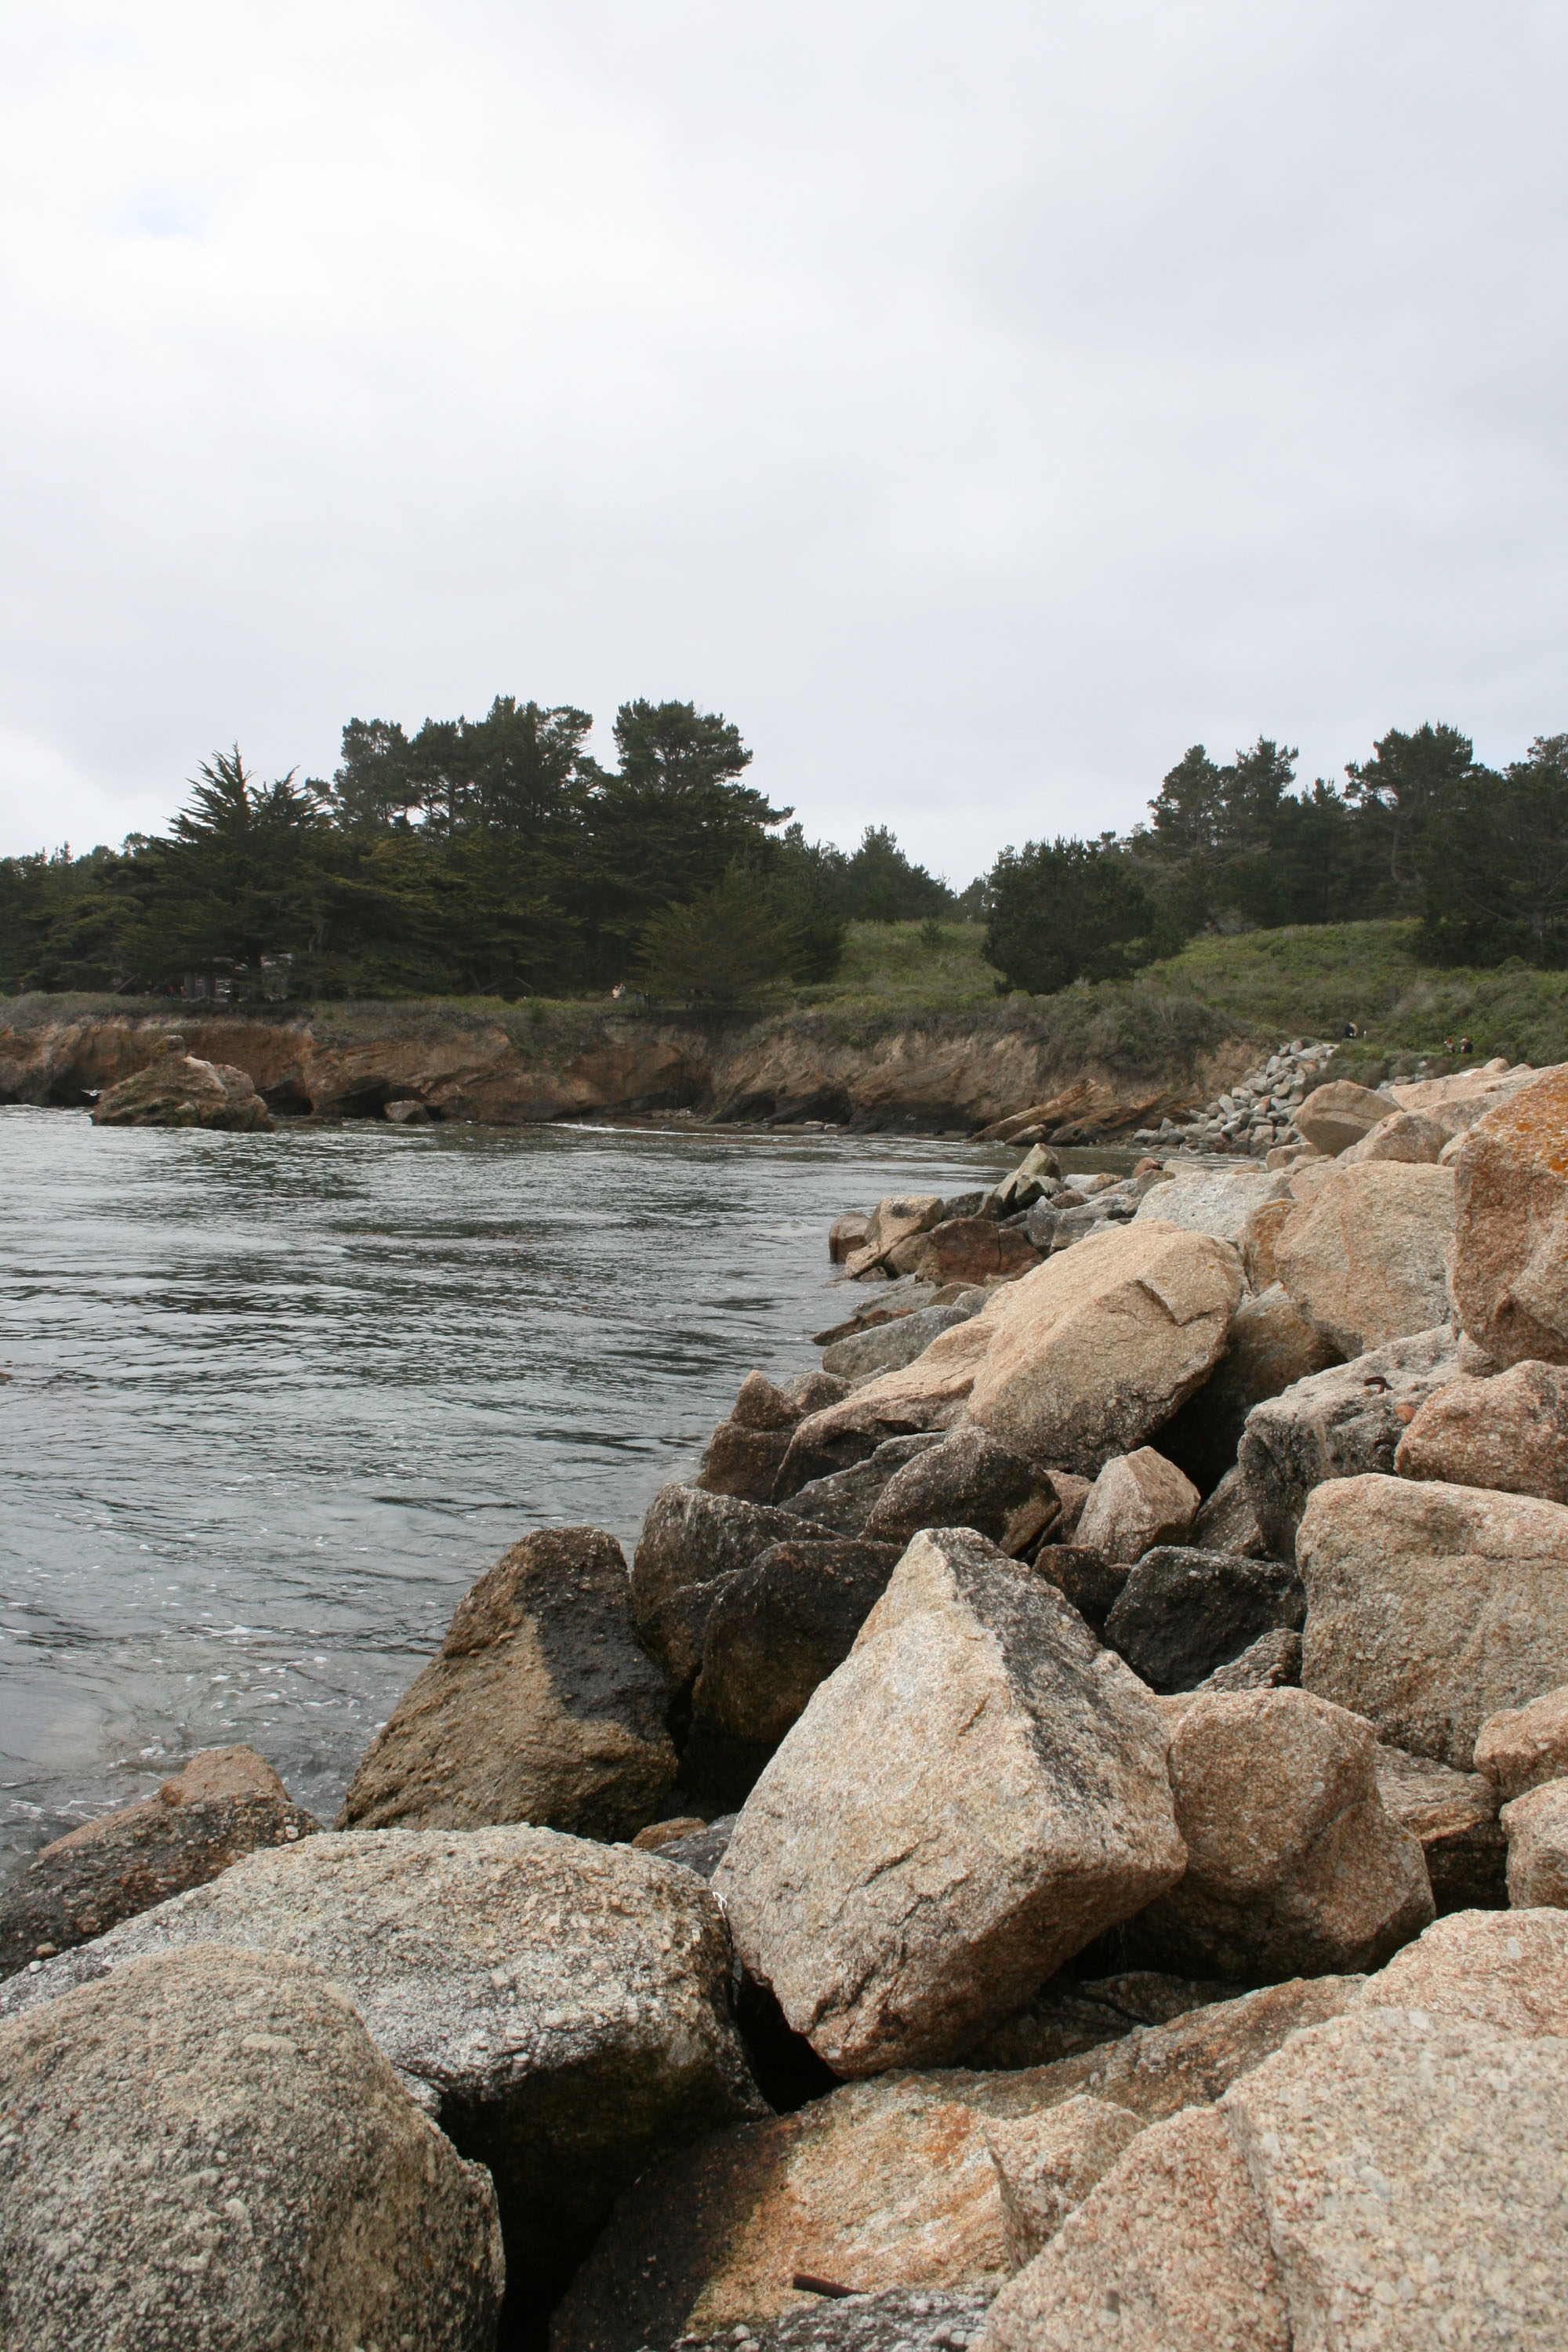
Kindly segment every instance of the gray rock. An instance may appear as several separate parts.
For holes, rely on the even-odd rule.
[[[596,2235],[616,2197],[658,2156],[763,2107],[747,2072],[729,2011],[730,1945],[719,1906],[696,1875],[655,1856],[516,1826],[461,1832],[389,1831],[324,1834],[283,1851],[250,1856],[214,1883],[128,1922],[91,1945],[0,1987],[0,2013],[8,2013],[151,1955],[201,1945],[309,1959],[343,1990],[377,2045],[463,2154],[486,2165],[495,2179],[512,2286],[528,2309],[548,2308]]]
[[[982,1429],[965,1425],[917,1450],[886,1484],[864,1525],[866,1539],[904,1546],[921,1528],[966,1527],[1001,1544],[1019,1511],[1037,1497],[1055,1508],[1056,1498],[1048,1475],[1014,1448]]]
[[[1277,1627],[1260,1635],[1235,1658],[1217,1668],[1195,1687],[1194,1695],[1236,1693],[1248,1690],[1300,1686],[1302,1648],[1300,1633],[1287,1627]]]
[[[1446,1325],[1370,1351],[1353,1360],[1303,1379],[1249,1412],[1239,1448],[1239,1466],[1262,1538],[1277,1556],[1289,1556],[1310,1494],[1325,1481],[1393,1470],[1395,1452],[1412,1413],[1460,1372],[1458,1336]]]
[[[707,1615],[728,1580],[774,1543],[812,1533],[801,1518],[784,1510],[674,1483],[661,1488],[645,1517],[630,1574],[637,1635],[679,1696],[689,1692],[700,1667]]]
[[[1140,1909],[1183,1869],[1164,1769],[1165,1729],[1156,1703],[1054,1590],[970,1531],[917,1535],[844,1664],[821,1686],[749,1796],[717,1879],[743,1964],[775,1993],[788,2021],[842,2074],[937,2062],[962,2050],[1099,1932]]]
[[[124,1919],[215,1877],[241,1856],[259,1847],[293,1843],[321,1827],[310,1813],[292,1804],[278,1774],[253,1749],[241,1746],[201,1751],[154,1798],[79,1827],[43,1848],[0,1895],[0,1978],[100,1935]]]
[[[1238,1465],[1230,1468],[1198,1512],[1192,1528],[1193,1545],[1197,1549],[1257,1558],[1267,1557],[1268,1549]]]
[[[841,2298],[816,2297],[751,2333],[745,2352],[966,2352],[978,2337],[991,2300],[988,2293],[894,2289],[877,2295],[856,2294]],[[736,2345],[732,2335],[724,2339],[728,2347]]]
[[[221,2352],[265,2345],[284,2352],[376,2344],[425,2352],[488,2352],[494,2344],[504,2279],[495,2190],[482,2165],[465,2161],[410,2101],[342,1992],[317,1969],[288,1955],[258,1956],[209,1948],[152,1956],[0,2026],[0,2337],[16,2352],[147,2351]]]
[[[731,1812],[717,1816],[700,1831],[693,1831],[679,1839],[673,1839],[658,1850],[659,1859],[691,1870],[702,1878],[710,1880],[727,1848],[738,1814]]]
[[[863,1623],[885,1589],[900,1553],[897,1544],[840,1539],[776,1544],[735,1576],[715,1602],[706,1627],[701,1667],[693,1694],[690,1733],[681,1763],[684,1784],[700,1794],[733,1804],[741,1802],[822,1681],[847,1656]]]
[[[1130,1570],[1093,1549],[1071,1544],[1044,1543],[1036,1556],[1036,1571],[1062,1593],[1099,1640],[1103,1640],[1107,1619],[1126,1583]]]
[[[1500,1906],[1507,1903],[1506,1838],[1498,1820],[1499,1792],[1480,1771],[1462,1772],[1386,1744],[1380,1744],[1375,1760],[1378,1786],[1385,1814],[1400,1827],[1412,1832],[1421,1843],[1437,1913]]]
[[[1374,1969],[1432,1921],[1433,1903],[1419,1841],[1387,1819],[1379,1794],[1374,1733],[1363,1719],[1297,1689],[1272,1690],[1198,1699],[1183,1715],[1173,1736],[1169,1766],[1180,1832],[1189,1853],[1181,1884],[1154,1902],[1137,1922],[1137,1945],[1152,1965],[1251,1982]]]
[[[1257,1207],[1289,1195],[1289,1174],[1246,1167],[1193,1167],[1154,1185],[1144,1193],[1136,1213],[1143,1221],[1158,1219],[1186,1230],[1208,1234],[1241,1249],[1249,1215]]]
[[[941,1433],[910,1434],[884,1440],[864,1460],[805,1485],[788,1496],[788,1510],[798,1519],[811,1522],[815,1533],[857,1538],[863,1534],[873,1508],[891,1479],[918,1455],[939,1443]]]
[[[1305,1615],[1305,1592],[1296,1570],[1281,1561],[1255,1559],[1167,1545],[1148,1552],[1132,1570],[1105,1622],[1104,1638],[1150,1686],[1163,1693],[1191,1689],[1246,1651],[1261,1635],[1281,1627],[1299,1632]]]
[[[929,1307],[836,1341],[826,1349],[823,1360],[824,1370],[853,1385],[913,1361],[938,1335],[968,1319],[984,1302],[985,1293],[979,1291],[968,1301],[943,1307]]]
[[[625,1557],[614,1538],[590,1527],[537,1531],[512,1548],[458,1602],[439,1653],[403,1696],[354,1774],[339,1817],[338,1827],[461,1829],[520,1822],[606,1840],[628,1839],[655,1816],[676,1779],[677,1758],[664,1722],[668,1693],[662,1677],[636,1639]]]

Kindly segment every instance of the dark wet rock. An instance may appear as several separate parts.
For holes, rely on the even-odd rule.
[[[678,1864],[705,1879],[710,1880],[727,1848],[738,1814],[729,1812],[716,1817],[700,1829],[694,1829],[682,1837],[669,1842],[658,1850],[660,1860]]]
[[[965,2068],[1005,2070],[1047,2066],[1117,2041],[1141,2027],[1168,2024],[1193,2011],[1237,1996],[1245,1988],[1229,1982],[1177,1977],[1158,1971],[1131,1969],[1106,1978],[1079,1979],[1068,1971],[1053,1979],[1024,2006],[988,2032],[963,2055]]]
[[[1194,1548],[1258,1558],[1268,1557],[1268,1549],[1238,1465],[1232,1465],[1203,1505],[1190,1530]]]
[[[1248,1414],[1256,1405],[1276,1396],[1299,1381],[1326,1370],[1339,1360],[1336,1349],[1307,1322],[1281,1284],[1276,1283],[1263,1293],[1244,1299],[1237,1313],[1225,1352],[1209,1379],[1159,1433],[1159,1450],[1191,1478],[1204,1496],[1210,1495],[1235,1463]]]
[[[344,1801],[338,1826],[466,1829],[518,1821],[607,1841],[629,1838],[656,1814],[676,1779],[677,1759],[664,1722],[668,1696],[663,1679],[636,1638],[626,1563],[618,1543],[597,1529],[578,1528],[536,1531],[510,1550],[458,1602],[439,1654],[407,1689],[359,1767]]]
[[[1209,1693],[1231,1693],[1257,1689],[1300,1686],[1303,1647],[1300,1633],[1288,1627],[1276,1627],[1262,1634],[1232,1660],[1217,1668],[1194,1688],[1194,1696]]]
[[[787,1511],[676,1483],[662,1487],[645,1517],[630,1575],[637,1634],[678,1696],[688,1693],[699,1671],[707,1618],[721,1591],[736,1573],[774,1543],[812,1533],[805,1521]]]
[[[339,1987],[301,1958],[205,1948],[152,1956],[0,2026],[0,2334],[14,2352],[151,2351],[230,2352],[240,2347],[403,2346],[409,2352],[490,2352],[500,2313],[504,2273],[495,2189],[483,2166],[465,2160],[413,2103]]]
[[[201,1751],[152,1799],[83,1825],[46,1846],[0,1894],[0,1977],[76,1947],[167,1898],[210,1881],[245,1854],[262,1847],[295,1843],[321,1827],[308,1811],[293,1804],[277,1774],[256,1751],[242,1746]]]
[[[731,1580],[715,1602],[707,1622],[700,1672],[693,1695],[690,1736],[683,1756],[683,1777],[693,1790],[734,1804],[740,1803],[817,1687],[847,1656],[898,1562],[900,1547],[895,1543],[832,1539],[773,1545]]]
[[[1298,1633],[1305,1617],[1305,1591],[1294,1569],[1284,1563],[1169,1545],[1149,1551],[1131,1572],[1105,1622],[1104,1638],[1154,1690],[1170,1693],[1192,1688],[1246,1650],[1261,1634],[1281,1625]]]
[[[889,1482],[920,1454],[940,1443],[941,1433],[913,1434],[886,1440],[863,1460],[805,1485],[790,1495],[786,1508],[799,1519],[811,1522],[817,1533],[857,1538],[863,1533],[873,1508]]]
[[[694,1484],[704,1490],[765,1503],[770,1496],[795,1427],[807,1414],[839,1400],[847,1391],[847,1385],[826,1370],[807,1373],[781,1390],[758,1370],[750,1373],[739,1391],[729,1418],[714,1430]]]
[[[1035,1570],[1066,1597],[1098,1638],[1103,1640],[1106,1622],[1127,1580],[1130,1571],[1094,1549],[1069,1544],[1045,1543],[1036,1556]]]
[[[903,1545],[921,1528],[969,1527],[994,1541],[1001,1543],[1019,1511],[1036,1497],[1048,1504],[1054,1516],[1058,1501],[1047,1473],[1008,1444],[982,1429],[965,1424],[918,1450],[889,1479],[864,1525],[866,1539]]]

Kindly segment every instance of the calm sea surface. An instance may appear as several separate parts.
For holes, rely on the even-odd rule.
[[[658,1485],[689,1469],[750,1368],[784,1378],[817,1360],[808,1336],[849,1311],[844,1290],[828,1286],[825,1233],[832,1215],[903,1188],[952,1192],[990,1180],[1016,1156],[983,1147],[829,1136],[769,1139],[556,1129],[398,1130],[377,1123],[248,1136],[91,1129],[84,1114],[4,1108],[0,1127],[0,1874],[62,1828],[147,1792],[195,1748],[245,1739],[275,1762],[297,1800],[329,1819],[372,1732],[440,1638],[458,1596],[505,1547],[538,1525],[591,1521],[630,1545]]]

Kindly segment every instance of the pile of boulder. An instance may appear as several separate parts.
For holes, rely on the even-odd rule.
[[[1174,1160],[1089,1189],[1037,1150],[1000,1187],[954,1202],[901,1197],[836,1227],[831,1249],[864,1306],[822,1336],[823,1360],[785,1382],[751,1373],[694,1474],[655,1497],[631,1561],[593,1528],[531,1534],[479,1581],[361,1765],[333,1831],[264,1809],[208,1869],[123,1816],[46,1852],[11,1893],[0,2000],[0,2337],[21,2344],[538,2345],[561,2352],[671,2352],[678,2345],[957,2352],[1561,2343],[1568,2267],[1568,1068],[1433,1081],[1417,1103],[1337,1106],[1352,1128],[1271,1169]],[[99,1841],[89,1900],[74,1858]]]

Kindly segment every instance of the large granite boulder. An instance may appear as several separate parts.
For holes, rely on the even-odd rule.
[[[1518,1909],[1538,1907],[1568,1908],[1568,1779],[1540,1784],[1502,1807],[1500,1819],[1507,1843],[1507,1881],[1510,1903]]]
[[[1182,1543],[1187,1536],[1202,1497],[1189,1478],[1152,1446],[1112,1457],[1100,1471],[1086,1498],[1075,1529],[1075,1540],[1118,1564],[1131,1567],[1154,1547]]]
[[[1315,1087],[1295,1115],[1294,1123],[1300,1136],[1318,1151],[1332,1158],[1352,1147],[1384,1120],[1394,1108],[1390,1097],[1345,1079]]]
[[[1305,1596],[1297,1572],[1286,1563],[1164,1545],[1149,1552],[1131,1571],[1104,1622],[1103,1637],[1151,1687],[1164,1694],[1190,1689],[1240,1655],[1263,1634],[1279,1628],[1300,1633],[1305,1612]]]
[[[513,1547],[458,1602],[439,1654],[406,1690],[355,1772],[339,1818],[338,1827],[461,1829],[519,1822],[606,1840],[628,1839],[656,1814],[676,1779],[677,1757],[665,1726],[667,1685],[636,1638],[626,1567],[618,1543],[596,1528],[574,1528],[538,1531]]]
[[[489,2168],[499,2199],[513,2305],[539,2315],[555,2301],[620,2193],[658,2157],[763,2108],[745,2065],[729,2009],[730,1945],[719,1906],[699,1875],[658,1857],[524,1827],[452,1832],[387,1831],[321,1835],[284,1851],[253,1855],[214,1882],[0,1987],[0,2014],[12,2013],[141,1958],[199,1945],[314,1962],[350,1999],[375,2043],[461,2152]]]
[[[1528,1064],[1510,1065],[1500,1055],[1481,1065],[1464,1067],[1436,1078],[1394,1080],[1382,1089],[1401,1108],[1432,1118],[1450,1139],[1465,1135],[1478,1121],[1532,1085],[1540,1074]]]
[[[1237,1311],[1226,1348],[1210,1378],[1160,1433],[1160,1451],[1191,1478],[1204,1496],[1210,1496],[1235,1465],[1248,1414],[1254,1407],[1338,1361],[1338,1351],[1300,1313],[1281,1283],[1274,1283],[1260,1295],[1245,1297]]]
[[[1392,1473],[1404,1433],[1426,1402],[1461,1373],[1461,1346],[1450,1326],[1443,1325],[1299,1381],[1248,1413],[1238,1453],[1238,1466],[1262,1540],[1273,1555],[1290,1557],[1308,1497],[1323,1482],[1373,1472]]]
[[[1136,1221],[1165,1223],[1226,1242],[1240,1251],[1249,1217],[1259,1206],[1289,1195],[1289,1173],[1249,1166],[1235,1167],[1212,1162],[1190,1169],[1183,1168],[1172,1178],[1154,1183],[1144,1194],[1135,1213]]]
[[[263,2345],[287,2352],[375,2344],[423,2352],[491,2352],[505,2281],[495,2190],[482,2164],[465,2161],[406,2095],[341,1989],[303,1959],[200,1947],[151,1956],[0,2025],[0,2337],[16,2352],[83,2352],[89,2347],[220,2352]]]
[[[1058,1516],[1058,1499],[1048,1472],[983,1428],[965,1424],[913,1454],[884,1487],[865,1521],[864,1533],[868,1540],[905,1545],[920,1529],[965,1526],[998,1543],[1005,1543],[1009,1530],[1032,1504],[1039,1505],[1042,1521]]]
[[[1273,1244],[1276,1272],[1305,1319],[1347,1359],[1430,1328],[1447,1315],[1446,1256],[1454,1231],[1455,1178],[1450,1169],[1394,1161],[1338,1166],[1291,1213]]]
[[[935,1339],[913,1363],[868,1381],[850,1397],[802,1423],[780,1475],[778,1496],[867,1454],[884,1438],[973,1421],[1036,1460],[1092,1476],[1109,1457],[1142,1444],[1206,1378],[1222,1352],[1244,1290],[1240,1264],[1229,1245],[1156,1222],[1111,1226],[995,1291],[984,1310]]]
[[[712,1606],[731,1578],[771,1546],[791,1538],[806,1538],[814,1531],[788,1511],[673,1482],[660,1489],[644,1519],[630,1573],[637,1637],[662,1671],[678,1697],[688,1694],[700,1668],[706,1622]]]
[[[1394,1465],[1398,1475],[1532,1495],[1561,1504],[1568,1503],[1568,1370],[1531,1360],[1490,1378],[1458,1378],[1433,1396],[1416,1412],[1397,1446]]]
[[[1349,2006],[1415,2010],[1479,2021],[1516,2038],[1562,2037],[1568,2011],[1568,1912],[1554,1908],[1523,1910],[1472,1910],[1440,1918],[1378,1972],[1365,1979]]]
[[[1558,1685],[1542,1694],[1521,1707],[1500,1709],[1484,1721],[1475,1742],[1475,1771],[1485,1776],[1504,1802],[1542,1783],[1568,1776],[1568,1685]]]
[[[201,1750],[150,1800],[85,1824],[45,1846],[0,1894],[0,1978],[100,1935],[122,1920],[212,1878],[258,1847],[291,1843],[320,1828],[310,1813],[294,1805],[276,1771],[248,1746]]]
[[[142,1126],[210,1129],[246,1133],[271,1128],[271,1117],[247,1074],[236,1066],[211,1063],[186,1053],[182,1037],[166,1039],[147,1066],[107,1089],[89,1114],[94,1126]]]
[[[1423,1112],[1394,1109],[1340,1155],[1346,1165],[1378,1160],[1398,1160],[1415,1163],[1436,1164],[1449,1138],[1443,1126]]]
[[[1020,1228],[1000,1225],[994,1218],[977,1215],[944,1219],[925,1234],[923,1249],[913,1268],[918,1278],[943,1285],[955,1282],[984,1283],[1011,1276],[1037,1264],[1040,1254]]]
[[[872,1213],[859,1247],[851,1249],[844,1261],[847,1274],[856,1280],[886,1265],[901,1244],[908,1244],[930,1231],[941,1219],[943,1205],[940,1196],[912,1195],[884,1196]],[[899,1264],[896,1272],[912,1271],[913,1259],[908,1267]]]
[[[1568,1507],[1531,1498],[1373,1475],[1323,1484],[1312,1494],[1298,1536],[1297,1559],[1307,1593],[1302,1675],[1304,1687],[1368,1717],[1386,1741],[1462,1769],[1470,1769],[1481,1724],[1501,1708],[1520,1706],[1568,1680]]]
[[[1008,2255],[1015,2271],[1031,2262],[1137,2136],[1150,2126],[1131,2111],[1091,2095],[1079,2095],[1038,2116],[997,2118],[987,2126],[987,2138],[999,2177]]]
[[[1568,1363],[1568,1064],[1550,1070],[1471,1126],[1454,1166],[1457,1199],[1452,1292],[1464,1328],[1500,1366],[1530,1360]]]
[[[1419,1840],[1387,1819],[1378,1790],[1376,1737],[1364,1720],[1297,1689],[1203,1697],[1187,1709],[1173,1730],[1169,1766],[1179,1828],[1190,1857],[1183,1881],[1142,1915],[1138,1941],[1154,1965],[1248,1983],[1375,1968],[1430,1923],[1435,1909]]]
[[[1463,1772],[1382,1742],[1376,1755],[1377,1785],[1385,1814],[1397,1827],[1410,1831],[1421,1844],[1437,1914],[1506,1905],[1506,1839],[1498,1821],[1499,1791],[1481,1771]]]
[[[738,1574],[719,1597],[707,1622],[700,1670],[692,1697],[691,1727],[683,1758],[683,1784],[702,1795],[734,1805],[741,1802],[822,1681],[847,1656],[866,1618],[884,1591],[900,1553],[897,1544],[832,1538],[774,1545]]]
[[[953,2056],[1097,1934],[1137,1911],[1179,1875],[1184,1864],[1164,1768],[1166,1737],[1157,1703],[1053,1588],[967,1530],[917,1536],[842,1667],[822,1685],[750,1794],[716,1879],[744,1966],[774,1991],[787,2020],[840,2074],[863,2074]]]

